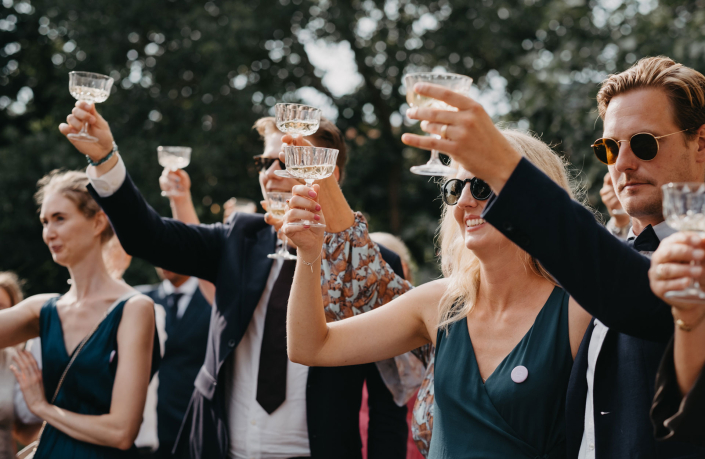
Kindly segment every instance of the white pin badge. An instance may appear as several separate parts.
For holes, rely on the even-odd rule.
[[[512,381],[518,384],[525,382],[528,377],[528,370],[525,366],[521,366],[521,365],[514,368],[511,373],[511,377]]]
[[[110,353],[109,362],[110,363],[112,363],[115,357],[116,353],[116,351],[114,350]]]

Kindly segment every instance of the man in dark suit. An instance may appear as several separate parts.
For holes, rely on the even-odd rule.
[[[214,282],[216,291],[205,361],[195,381],[195,388],[175,448],[176,456],[194,458],[258,457],[277,458],[304,457],[357,459],[361,457],[358,417],[364,371],[355,367],[327,368],[306,368],[288,361],[286,354],[285,322],[286,304],[293,275],[293,262],[273,261],[266,256],[275,250],[277,242],[276,232],[261,215],[235,213],[226,224],[206,225],[188,225],[159,216],[144,200],[130,179],[116,150],[107,122],[89,104],[78,104],[60,130],[67,135],[85,120],[99,141],[95,144],[73,143],[96,164],[89,168],[94,196],[108,215],[126,251],[164,268]],[[409,288],[385,263],[367,265],[362,269],[356,269],[361,251],[370,256],[379,256],[375,244],[357,245],[367,233],[365,220],[350,210],[337,182],[345,162],[345,145],[340,131],[329,121],[322,120],[318,132],[309,138],[313,144],[340,149],[335,175],[320,182],[321,205],[331,213],[325,215],[328,232],[335,241],[349,242],[332,248],[341,250],[324,255],[347,266],[346,279],[374,275],[388,278],[387,291],[403,291]],[[276,176],[273,172],[280,168],[278,159],[282,138],[278,131],[270,129],[265,136],[265,154],[259,158],[262,192],[289,191],[297,181]],[[405,457],[407,428],[405,418],[406,408],[397,409],[399,435],[391,436],[382,457]],[[376,304],[360,304],[360,312],[379,305],[382,297],[375,292],[366,292],[363,284],[357,293]],[[401,269],[397,256],[385,250],[384,257]]]
[[[686,444],[656,442],[648,416],[659,360],[674,330],[669,308],[650,291],[647,274],[650,260],[609,234],[580,203],[573,202],[563,190],[511,147],[477,103],[437,88],[416,85],[416,92],[443,100],[459,108],[457,114],[416,108],[409,113],[412,118],[424,120],[423,129],[442,135],[441,141],[405,134],[404,141],[410,145],[445,150],[467,170],[489,183],[497,196],[486,208],[482,217],[539,261],[596,321],[588,328],[575,361],[568,389],[566,411],[568,458],[647,458],[702,457],[703,451]],[[660,239],[671,232],[662,223],[660,186],[671,181],[702,181],[705,176],[705,98],[696,96],[697,87],[705,87],[705,77],[691,69],[686,69],[663,57],[639,61],[631,70],[606,79],[598,97],[606,141],[595,141],[597,157],[609,164],[612,180],[624,209],[631,215],[633,225],[630,245],[641,252],[653,252]]]
[[[205,359],[211,311],[211,306],[201,293],[198,283],[198,279],[158,268],[157,271],[163,282],[155,285],[136,286],[137,290],[153,299],[155,303],[162,306],[165,311],[165,328],[166,338],[162,360],[160,366],[157,393],[157,435],[159,446],[154,458],[166,458],[170,456],[193,391],[196,377]]]

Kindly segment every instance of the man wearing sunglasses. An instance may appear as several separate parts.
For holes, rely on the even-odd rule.
[[[648,415],[655,392],[654,383],[659,362],[674,329],[670,309],[651,292],[648,279],[649,260],[618,240],[594,220],[594,216],[509,146],[478,103],[433,85],[415,85],[416,93],[436,98],[460,109],[456,113],[427,109],[411,109],[409,117],[423,120],[422,129],[442,136],[441,140],[405,134],[402,140],[409,145],[448,152],[462,167],[485,180],[497,195],[486,208],[482,217],[538,260],[585,310],[597,318],[587,330],[574,364],[566,399],[567,447],[569,458],[649,458],[704,457],[705,451],[679,442],[656,442]],[[598,95],[599,112],[604,121],[604,136],[593,143],[596,157],[607,164],[620,202],[633,221],[629,245],[641,252],[653,252],[661,239],[673,232],[663,224],[660,186],[673,181],[703,181],[705,177],[705,76],[665,58],[645,58],[623,73],[607,78]]]
[[[89,169],[92,193],[106,212],[126,251],[161,267],[207,280],[216,285],[205,360],[195,380],[193,393],[174,448],[175,458],[212,459],[254,457],[274,459],[310,458],[362,459],[359,414],[363,383],[367,380],[369,397],[375,408],[370,424],[369,458],[406,458],[406,407],[397,407],[374,365],[327,368],[310,368],[290,362],[286,355],[285,314],[295,262],[267,258],[277,247],[277,236],[271,225],[279,222],[256,214],[235,213],[225,224],[197,225],[160,217],[146,202],[130,178],[114,145],[109,126],[91,104],[79,103],[59,130],[68,135],[85,121],[100,142],[74,144],[93,164]],[[322,119],[317,134],[308,138],[315,145],[339,149],[338,164],[332,177],[319,181],[321,203],[331,211],[324,215],[331,240],[329,247],[340,248],[335,255],[325,252],[331,273],[356,280],[355,276],[375,276],[386,281],[374,285],[386,287],[385,296],[366,288],[361,281],[344,292],[328,292],[330,307],[351,316],[381,305],[388,296],[408,290],[399,257],[360,238],[359,233],[367,234],[364,218],[350,209],[337,182],[342,174],[346,151],[342,134],[332,122]],[[279,156],[284,138],[271,118],[264,118],[255,126],[265,139],[265,153],[256,159],[262,192],[289,192],[299,181],[274,175],[280,167]],[[322,292],[329,280],[322,276]],[[337,319],[336,311],[327,311]]]

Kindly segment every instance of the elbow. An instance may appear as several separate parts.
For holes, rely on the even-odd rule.
[[[314,360],[311,355],[305,352],[299,351],[289,348],[288,351],[288,357],[291,362],[294,363],[307,366],[316,366],[315,358]]]
[[[132,447],[137,436],[137,431],[133,432],[134,429],[119,429],[116,434],[113,438],[114,442],[111,446],[120,450],[124,451],[128,450]]]

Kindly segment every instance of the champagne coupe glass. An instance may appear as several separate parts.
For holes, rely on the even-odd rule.
[[[108,99],[114,81],[111,77],[97,73],[73,71],[69,73],[69,89],[70,93],[75,99],[94,104],[103,102]],[[99,139],[87,133],[88,123],[84,123],[82,129],[76,134],[72,133],[67,135],[69,139],[73,140],[97,143]]]
[[[280,103],[275,105],[275,120],[277,127],[281,132],[290,134],[294,136],[308,136],[313,134],[319,129],[321,114],[321,110],[307,105],[297,104]],[[288,178],[295,178],[291,174],[286,171],[275,171],[275,175]]]
[[[307,186],[311,187],[314,181],[323,179],[329,177],[335,169],[336,165],[336,161],[339,150],[328,148],[308,146],[290,146],[286,145],[282,147],[285,155],[286,170],[294,177],[305,180]],[[324,224],[304,220],[297,222],[290,222],[289,225],[300,225],[325,228]]]
[[[663,213],[667,224],[678,231],[691,231],[698,232],[701,236],[705,236],[705,184],[696,182],[685,182],[681,183],[670,183],[663,186]],[[665,294],[665,298],[672,298],[680,302],[705,304],[705,294],[697,280],[693,280],[689,286],[683,290],[677,291],[670,291]],[[693,261],[690,265],[697,266],[698,262]]]
[[[287,201],[292,197],[292,193],[280,192],[267,192],[267,201],[268,205],[267,210],[272,216],[278,219],[282,219],[286,213],[287,207]],[[283,242],[279,250],[275,253],[267,255],[270,259],[296,260],[296,255],[290,254],[287,248],[287,239],[283,232],[281,227],[278,233]]]
[[[457,109],[448,105],[444,102],[424,96],[418,94],[413,91],[413,86],[417,83],[425,82],[440,85],[455,92],[463,94],[467,94],[471,87],[473,79],[463,75],[448,73],[409,73],[404,78],[404,82],[406,89],[406,94],[407,102],[410,107],[424,107],[433,108],[451,111],[456,111]],[[451,167],[447,166],[441,161],[437,150],[432,150],[431,155],[431,159],[424,165],[411,167],[411,172],[420,175],[425,175],[432,176],[441,175],[445,176],[454,175],[457,171]],[[440,139],[439,135],[431,134],[436,138]]]
[[[172,172],[187,167],[190,162],[192,148],[180,146],[159,146],[157,150],[158,152],[158,161],[161,166],[168,169]],[[161,196],[180,196],[182,193],[175,191],[162,191]]]

